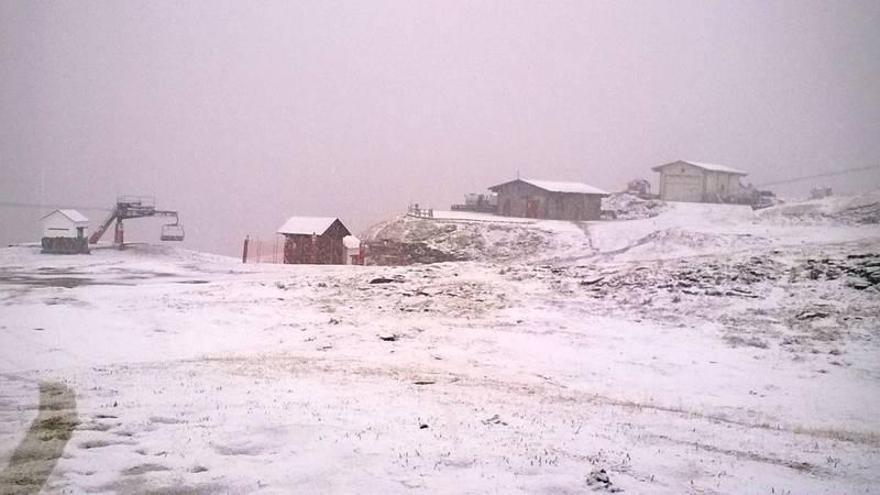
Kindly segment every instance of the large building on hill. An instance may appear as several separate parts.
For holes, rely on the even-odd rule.
[[[690,161],[680,160],[651,168],[655,171],[660,173],[660,184],[659,191],[660,199],[668,201],[725,203],[730,202],[742,202],[748,193],[746,188],[740,183],[740,178],[747,176],[746,172],[726,166]]]
[[[338,218],[330,217],[296,217],[291,217],[276,231],[285,237],[283,256],[283,264],[345,264],[348,253],[343,239],[351,234]]]
[[[488,189],[498,194],[496,214],[504,216],[579,221],[600,219],[601,201],[608,193],[598,188],[578,182],[565,182],[525,179],[518,179],[493,186]]]

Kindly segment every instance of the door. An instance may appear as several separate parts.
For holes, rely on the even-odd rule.
[[[538,218],[538,214],[540,203],[538,199],[529,198],[528,200],[527,198],[526,218]]]
[[[666,175],[665,178],[664,200],[673,201],[684,201],[697,202],[702,201],[702,177],[695,175]]]

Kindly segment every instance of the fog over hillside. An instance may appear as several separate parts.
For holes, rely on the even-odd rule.
[[[0,244],[39,240],[38,218],[49,210],[11,204],[78,206],[96,223],[112,205],[117,194],[152,194],[160,207],[180,210],[187,232],[185,247],[235,255],[245,234],[267,237],[290,215],[338,215],[356,232],[402,212],[411,201],[444,209],[467,193],[522,175],[553,180],[575,180],[618,191],[633,177],[655,178],[649,167],[677,159],[704,160],[745,169],[754,184],[880,163],[880,4],[874,1],[814,2],[797,1],[574,3],[397,1],[333,4],[322,1],[245,3],[228,1],[175,3],[103,2],[78,3],[9,1],[0,3],[0,233]],[[880,171],[874,170],[777,187],[779,193],[802,196],[817,182],[832,185],[836,192],[863,192],[880,184]],[[129,238],[155,240],[158,223],[130,222]]]
[[[47,493],[192,494],[380,493],[395,494],[877,494],[880,481],[880,20],[878,0],[608,0],[141,1],[0,0],[0,495]]]
[[[361,493],[365,487],[380,493],[632,493],[636,494],[873,493],[880,482],[880,361],[880,192],[849,199],[833,197],[754,210],[748,206],[672,202],[637,219],[582,222],[504,217],[468,212],[438,212],[437,218],[397,218],[372,230],[371,237],[427,246],[419,252],[447,262],[401,266],[261,264],[164,245],[99,246],[88,255],[46,255],[37,246],[0,247],[0,493],[49,493]]]

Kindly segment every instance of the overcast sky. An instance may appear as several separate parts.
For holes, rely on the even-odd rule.
[[[880,163],[880,1],[751,1],[535,2],[414,1],[144,2],[126,1],[50,2],[3,0],[0,4],[0,201],[111,207],[118,193],[154,195],[160,208],[178,209],[187,228],[187,247],[234,255],[245,233],[266,237],[290,215],[340,216],[355,232],[405,209],[409,201],[444,209],[464,195],[521,175],[544,179],[581,181],[614,191],[636,176],[656,179],[649,167],[678,159],[715,162],[747,170],[753,183]],[[0,243],[39,240],[38,209],[0,207]],[[880,186],[877,170],[824,181],[845,192]],[[157,237],[159,221],[132,228],[135,236]],[[805,193],[812,182],[789,186],[790,193]],[[83,209],[95,222],[105,213]]]

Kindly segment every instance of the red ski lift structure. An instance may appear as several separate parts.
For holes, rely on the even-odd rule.
[[[94,244],[98,242],[111,225],[115,222],[114,242],[121,250],[124,246],[124,220],[149,217],[173,217],[173,222],[163,225],[160,234],[160,241],[184,241],[184,228],[179,222],[178,212],[171,210],[160,210],[155,207],[155,198],[148,196],[134,196],[126,195],[117,197],[116,206],[101,225],[89,238],[89,243]]]

